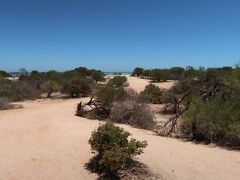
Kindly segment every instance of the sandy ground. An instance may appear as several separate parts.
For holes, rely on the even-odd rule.
[[[133,77],[129,77],[128,75],[129,88],[135,89],[138,93],[139,92],[143,91],[146,85],[150,84],[150,80]],[[162,89],[168,89],[172,87],[176,82],[177,81],[170,80],[167,82],[155,83],[151,83],[157,86]]]
[[[20,103],[24,108],[4,111],[0,111],[0,180],[63,180],[96,179],[98,175],[89,173],[83,166],[93,155],[87,142],[91,133],[100,123],[99,121],[75,117],[74,113],[76,105],[80,99],[68,100],[44,100]],[[125,125],[120,125],[127,130],[136,138],[140,140],[147,140],[148,146],[143,154],[138,157],[139,161],[146,164],[153,172],[157,174],[163,179],[171,180],[175,179],[186,180],[200,180],[204,179],[215,180],[237,180],[240,176],[240,152],[227,150],[217,147],[196,144],[191,142],[185,142],[175,139],[156,136],[153,132],[132,128]]]

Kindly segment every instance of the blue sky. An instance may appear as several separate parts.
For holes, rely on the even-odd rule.
[[[240,57],[240,0],[20,0],[0,0],[0,69],[4,69],[8,71],[14,71],[24,67],[29,70],[37,69],[43,71],[54,69],[62,71],[76,67],[83,66],[100,69],[104,71],[130,71],[137,66],[148,68],[179,66],[185,67],[191,65],[196,67],[203,66],[220,66],[233,65],[239,61]]]

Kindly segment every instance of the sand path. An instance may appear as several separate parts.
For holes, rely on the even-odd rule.
[[[83,166],[93,155],[87,142],[90,136],[92,130],[99,126],[99,121],[85,119],[74,116],[75,107],[79,100],[74,98],[73,100],[58,100],[26,102],[21,103],[25,108],[4,111],[0,111],[0,180],[63,180],[96,179],[97,176],[88,172]],[[156,136],[152,132],[133,128],[125,125],[120,125],[132,133],[134,137],[140,140],[148,140],[148,145],[144,154],[138,157],[140,161],[146,164],[155,173],[160,175],[162,179],[199,180],[238,180],[240,176],[240,151],[230,151],[220,148],[200,145],[171,138],[167,138]]]

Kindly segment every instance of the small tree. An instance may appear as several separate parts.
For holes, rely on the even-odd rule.
[[[92,70],[91,77],[96,83],[99,81],[105,81],[104,75],[105,74],[100,71],[98,71],[94,70],[93,72]]]
[[[47,94],[47,98],[50,98],[51,94],[56,91],[60,90],[60,85],[55,81],[46,81],[42,86],[43,93],[44,92],[48,93]]]
[[[132,76],[137,76],[138,77],[142,75],[143,75],[144,71],[144,70],[145,69],[141,68],[138,67],[134,69],[132,73]]]
[[[98,153],[98,157],[96,162],[96,166],[97,166],[99,170],[108,175],[112,176],[116,176],[119,170],[123,168],[127,163],[131,162],[133,157],[137,155],[139,155],[143,153],[143,147],[144,149],[147,145],[146,141],[141,142],[134,139],[128,140],[130,133],[121,128],[114,126],[114,124],[109,122],[106,123],[106,124],[99,126],[97,130],[93,131],[90,140],[89,138],[89,143],[91,146],[92,150],[93,150]]]

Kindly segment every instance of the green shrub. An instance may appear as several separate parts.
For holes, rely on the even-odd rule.
[[[132,100],[129,100],[125,101],[119,102],[115,104],[114,105],[111,111],[110,116],[111,121],[119,123],[128,124],[135,127],[145,129],[151,129],[153,128],[155,124],[154,121],[154,117],[152,112],[148,109],[146,105],[141,103],[137,103],[137,102]]]
[[[103,173],[110,175],[117,175],[117,172],[122,168],[128,163],[131,162],[133,157],[137,155],[139,155],[143,153],[143,148],[145,148],[147,144],[145,141],[141,142],[134,139],[128,140],[129,135],[131,134],[126,131],[125,131],[121,128],[114,126],[114,124],[109,122],[106,123],[106,124],[99,126],[97,130],[93,131],[90,140],[89,138],[89,143],[91,146],[92,150],[96,151],[98,154],[96,165]]]
[[[91,85],[90,87],[91,81],[89,79],[85,78],[77,78],[70,80],[65,83],[63,88],[62,91],[64,93],[70,94],[68,95],[73,98],[73,97],[77,97],[81,95],[82,96],[86,96],[90,94],[91,92]]]
[[[127,83],[127,78],[124,76],[114,76],[113,78],[109,80],[108,85],[111,85],[117,87],[122,87],[123,86],[126,81]]]
[[[121,101],[125,99],[126,99],[127,95],[123,88],[115,88],[112,86],[107,85],[107,86],[102,87],[96,92],[97,100],[98,101],[101,103],[102,108],[108,112],[108,113],[110,112],[112,107],[115,102]]]
[[[195,98],[190,106],[190,108],[184,113],[183,120],[180,126],[181,131],[185,134],[191,137],[196,140],[200,141],[204,140],[210,142],[215,142],[220,143],[225,145],[240,146],[240,112],[239,110],[240,100],[237,96],[233,99],[231,101],[226,103],[226,102],[219,98],[210,99],[205,102],[199,98]]]
[[[150,84],[145,87],[144,91],[141,92],[139,96],[139,100],[142,101],[149,103],[157,104],[161,104],[162,102],[163,93],[161,89],[159,87],[152,84]]]

